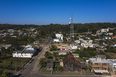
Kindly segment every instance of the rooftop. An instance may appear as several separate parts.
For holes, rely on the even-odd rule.
[[[18,53],[22,53],[24,51],[13,51],[13,53],[17,53],[16,52]]]
[[[106,55],[96,55],[97,59],[98,57],[103,59],[106,58]]]
[[[116,59],[106,59],[109,61],[113,63],[116,63]]]
[[[110,63],[106,60],[97,60],[100,58],[90,58],[88,59],[94,63]]]

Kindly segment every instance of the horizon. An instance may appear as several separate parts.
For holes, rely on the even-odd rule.
[[[49,25],[53,24],[54,25],[58,23],[56,23],[44,24],[41,25],[37,24],[14,24],[4,23],[0,23],[0,24],[4,24],[13,25],[39,25],[37,26]],[[97,22],[95,23],[73,23],[73,25],[78,24],[91,24],[104,23],[111,23],[112,25],[112,23],[116,24],[116,22]],[[69,24],[57,24],[60,25],[71,25]]]
[[[73,14],[73,22],[75,23],[79,23],[83,24],[88,23],[116,23],[116,9],[115,11],[116,4],[115,6],[116,0],[48,0],[33,0],[35,1],[29,0],[0,0],[0,11],[1,9],[0,18],[0,24],[19,24],[23,25],[26,24],[43,25],[56,24],[68,25],[71,20],[70,21],[71,15],[72,12]]]

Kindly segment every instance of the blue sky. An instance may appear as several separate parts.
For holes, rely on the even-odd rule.
[[[52,23],[57,24],[68,24],[70,21],[71,13],[73,13],[73,22],[76,23],[90,23],[105,22],[109,22],[113,23],[114,21],[116,24],[116,0],[0,0],[0,23],[3,24],[7,23],[10,24],[33,24],[44,25]]]

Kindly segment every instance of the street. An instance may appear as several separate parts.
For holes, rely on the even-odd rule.
[[[46,45],[49,46],[51,45],[52,40],[51,37],[43,48],[38,54],[34,60],[33,59],[32,63],[29,64],[22,72],[17,75],[11,77],[44,77],[46,76],[39,75],[38,72],[38,68],[37,67],[38,63],[38,59],[40,56],[41,55],[45,53],[45,47]]]

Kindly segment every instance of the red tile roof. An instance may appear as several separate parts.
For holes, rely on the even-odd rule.
[[[73,64],[80,66],[81,66],[81,63],[79,61],[73,60],[71,59],[74,59],[74,56],[68,56],[64,58],[63,61],[64,65],[69,59]]]

